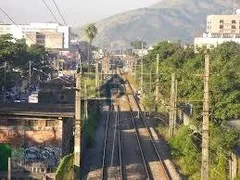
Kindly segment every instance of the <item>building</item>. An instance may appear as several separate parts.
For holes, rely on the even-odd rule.
[[[58,77],[49,81],[43,82],[40,86],[40,90],[38,95],[39,99],[39,103],[56,104],[74,104],[75,102],[75,89],[71,88],[74,87],[75,87],[75,83],[73,80],[73,79],[61,77]]]
[[[204,33],[203,33],[202,37],[198,37],[194,39],[194,43],[195,47],[202,47],[204,46],[208,48],[216,47],[219,44],[223,44],[221,43],[232,41],[238,43],[240,43],[240,9],[239,9],[237,10],[236,10],[235,14],[225,15],[211,15],[207,16],[206,32]]]
[[[142,57],[148,54],[148,49],[132,49],[132,54],[137,55],[140,57]]]
[[[63,26],[57,23],[33,23],[29,24],[18,25],[6,24],[0,24],[0,35],[5,34],[12,34],[13,38],[19,39],[26,38],[26,42],[28,45],[35,44],[39,44],[43,45],[47,48],[54,49],[67,49],[69,48],[70,40],[70,27],[68,26]]]
[[[10,146],[12,171],[12,179],[29,179],[30,177],[36,179],[52,179],[57,166],[59,165],[60,158],[72,152],[73,143],[74,109],[74,105],[57,105],[25,104],[18,103],[16,104],[1,105],[0,109],[0,146],[6,144]],[[6,178],[7,174],[5,171],[0,172],[0,178]]]

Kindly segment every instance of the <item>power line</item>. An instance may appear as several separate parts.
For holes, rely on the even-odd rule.
[[[57,21],[59,25],[60,24],[58,20],[51,9],[48,5],[45,0],[42,0],[42,1],[49,11],[56,21],[56,23]]]
[[[13,23],[16,25],[18,24],[4,11],[0,6],[0,9],[5,16]]]
[[[55,0],[52,0],[61,18],[66,26],[67,26],[67,24],[65,18],[64,19],[63,15],[60,10]]]
[[[14,21],[14,19],[9,16],[6,12],[6,10],[5,12],[1,6],[0,8],[1,12],[15,25],[19,28],[21,29],[21,26],[16,23],[16,21]],[[25,35],[34,43],[36,43],[36,41],[31,38],[28,34]]]

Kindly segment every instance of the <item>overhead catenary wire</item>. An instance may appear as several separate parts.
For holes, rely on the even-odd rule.
[[[13,18],[9,16],[7,12],[1,7],[0,8],[1,12],[15,25],[19,28],[21,29],[21,26],[18,24],[16,22]],[[31,38],[28,34],[25,35],[34,43],[36,43],[36,41]]]
[[[42,1],[49,11],[55,20],[58,24],[61,24],[58,20],[49,6],[46,2],[47,1],[43,0]]]
[[[59,7],[55,0],[52,0],[59,14],[65,25],[66,27],[67,25],[66,21],[62,13],[61,12]]]

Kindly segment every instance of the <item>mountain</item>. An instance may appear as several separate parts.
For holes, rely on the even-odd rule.
[[[143,40],[150,44],[165,40],[177,41],[180,40],[186,43],[193,43],[194,37],[201,34],[205,30],[206,16],[212,14],[225,14],[232,13],[233,9],[232,1],[220,0],[161,0],[160,2],[149,7],[121,13],[102,20],[96,23],[99,33],[97,37],[94,41],[95,44],[100,46],[119,43],[124,44],[130,44],[131,41],[144,39]],[[81,40],[86,40],[84,36],[83,29],[85,27],[77,27],[73,29],[74,33],[78,34]],[[240,2],[236,6],[240,7]]]

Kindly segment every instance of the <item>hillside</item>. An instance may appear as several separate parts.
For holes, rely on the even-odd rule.
[[[232,12],[232,1],[218,0],[162,0],[162,1],[149,7],[126,12],[112,16],[96,23],[99,33],[94,43],[98,45],[102,45],[118,43],[128,44],[132,41],[138,39],[143,39],[150,44],[163,40],[167,40],[176,41],[180,40],[187,43],[192,43],[194,37],[201,34],[205,29],[205,22],[208,14],[224,14]],[[78,34],[81,40],[85,40],[82,27],[77,27],[72,30],[77,34]],[[240,3],[238,3],[238,7],[240,7]]]

